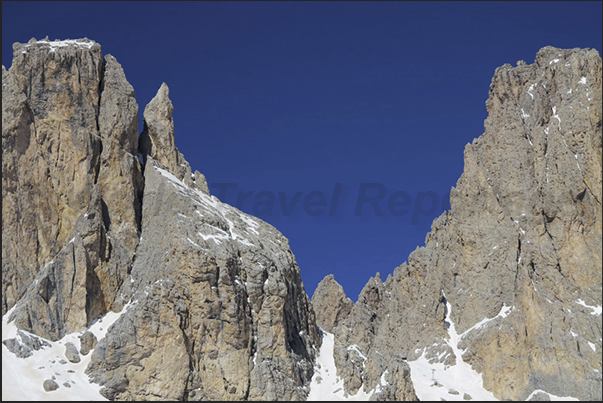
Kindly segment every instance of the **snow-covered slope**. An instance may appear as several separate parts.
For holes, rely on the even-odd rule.
[[[482,375],[473,370],[471,366],[462,360],[462,351],[457,347],[462,336],[457,333],[454,322],[450,319],[451,305],[447,300],[446,321],[449,337],[447,342],[456,357],[455,365],[450,366],[437,362],[432,364],[426,357],[425,350],[417,360],[409,362],[411,369],[411,377],[418,397],[422,400],[461,400],[466,399],[470,396],[473,399],[488,401],[497,400],[492,393],[483,388]]]
[[[89,382],[88,377],[84,372],[90,361],[92,350],[85,356],[81,356],[81,361],[77,363],[69,362],[65,356],[65,344],[69,342],[73,343],[79,351],[81,346],[79,336],[85,332],[72,333],[55,342],[41,338],[30,333],[22,331],[26,335],[40,338],[45,344],[38,350],[32,350],[33,354],[26,358],[20,358],[8,350],[3,342],[2,347],[2,400],[33,401],[56,401],[107,400],[99,392],[101,386]],[[133,304],[127,304],[120,313],[109,312],[90,326],[87,330],[94,334],[98,340],[104,338],[108,328]],[[13,322],[7,322],[14,308],[2,317],[2,341],[14,338],[21,341],[16,327]],[[60,386],[57,390],[46,392],[43,387],[43,382],[48,379],[53,379]]]
[[[484,388],[481,374],[477,372],[467,363],[463,361],[462,355],[464,351],[457,346],[464,336],[481,327],[494,322],[498,318],[506,318],[515,308],[503,306],[499,314],[492,318],[486,318],[463,333],[459,335],[451,318],[451,303],[446,299],[446,316],[445,320],[449,336],[446,342],[456,357],[454,365],[448,365],[438,362],[433,362],[427,358],[425,348],[420,358],[409,362],[411,369],[411,377],[417,396],[421,400],[477,400],[488,401],[497,400],[492,393]],[[545,394],[552,400],[579,400],[572,397],[560,397],[543,391],[535,390],[526,400],[539,392]]]
[[[322,330],[322,344],[316,361],[315,370],[310,387],[310,391],[307,401],[342,401],[346,400],[353,401],[368,401],[374,392],[372,391],[366,393],[362,387],[356,395],[350,395],[344,391],[344,381],[337,374],[333,353],[334,351],[334,334]]]

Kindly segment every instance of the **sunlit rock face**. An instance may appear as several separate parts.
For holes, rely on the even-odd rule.
[[[70,366],[78,359],[88,362],[86,372],[105,398],[120,400],[299,400],[330,397],[387,400],[438,399],[520,399],[558,396],[601,401],[601,294],[602,238],[601,58],[595,50],[542,48],[533,64],[505,65],[496,70],[490,89],[484,133],[465,148],[465,171],[451,192],[451,209],[435,220],[423,246],[416,249],[384,282],[377,272],[354,304],[331,275],[321,282],[310,303],[287,239],[272,226],[210,196],[204,175],[192,169],[175,146],[173,108],[166,83],[144,110],[144,131],[138,136],[138,107],[133,89],[116,59],[101,53],[100,45],[87,39],[52,41],[44,40],[14,45],[14,60],[9,72],[3,66],[2,139],[2,311],[12,335],[2,344],[15,358],[42,354],[46,348],[67,350],[58,340],[69,340],[80,352],[69,346]],[[48,393],[64,393],[65,383],[55,382],[59,389]]]
[[[334,327],[338,324],[340,320],[348,316],[354,304],[352,300],[347,297],[341,285],[335,279],[333,275],[328,275],[319,283],[312,297],[312,301],[315,311],[322,312],[316,316],[318,326],[322,329],[328,332],[332,332]]]
[[[311,306],[300,277],[299,270],[286,238],[273,227],[210,196],[204,176],[192,170],[175,145],[172,106],[167,85],[163,84],[144,112],[144,131],[138,140],[138,108],[132,88],[117,60],[109,55],[102,57],[100,45],[87,39],[50,42],[45,40],[14,45],[14,63],[8,72],[3,66],[3,165],[2,314],[13,308],[8,320],[21,329],[53,341],[86,329],[110,311],[122,313],[95,344],[90,342],[81,354],[91,354],[87,372],[106,398],[122,400],[304,400],[308,394],[316,352],[322,342]],[[22,351],[17,337],[9,343],[14,351]]]
[[[435,220],[423,246],[416,249],[402,265],[383,283],[378,275],[367,283],[347,317],[339,319],[335,328],[335,361],[349,391],[375,387],[381,373],[369,364],[381,357],[406,357],[413,370],[423,364],[452,371],[464,364],[482,377],[484,389],[500,399],[525,399],[535,393],[574,397],[583,400],[601,400],[601,314],[602,232],[601,59],[596,50],[545,47],[539,51],[533,64],[504,65],[495,71],[486,105],[488,113],[483,134],[465,147],[465,169],[456,187],[451,190],[451,209]],[[333,323],[324,311],[317,309],[318,323]],[[368,358],[363,360],[351,345]],[[413,371],[413,381],[420,375]]]
[[[13,64],[9,72],[3,66],[2,185],[2,262],[2,314],[29,293],[17,315],[21,325],[45,337],[56,339],[89,324],[96,317],[112,309],[137,247],[140,222],[140,198],[142,190],[142,175],[136,153],[138,144],[137,123],[138,106],[120,64],[111,56],[102,57],[100,45],[87,39],[57,42],[31,40],[28,44],[15,44]]]

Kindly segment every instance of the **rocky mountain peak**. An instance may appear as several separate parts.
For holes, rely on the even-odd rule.
[[[333,328],[335,339],[335,361],[350,393],[370,384],[377,374],[368,370],[369,362],[382,354],[407,356],[418,397],[430,399],[434,383],[429,372],[446,370],[461,377],[483,379],[483,388],[472,390],[469,384],[465,392],[474,398],[525,399],[542,390],[545,396],[572,396],[582,399],[601,399],[601,211],[601,57],[592,49],[562,49],[547,47],[539,51],[533,64],[518,61],[517,68],[507,64],[495,70],[486,104],[488,113],[483,134],[465,147],[465,169],[450,197],[451,209],[435,219],[424,246],[416,249],[385,283],[371,278],[348,316]],[[367,359],[360,367],[348,350],[356,345]],[[445,384],[444,371],[439,385],[463,394],[455,383]]]
[[[44,40],[14,45],[14,61],[9,71],[3,68],[3,224],[2,253],[3,257],[2,306],[9,325],[47,339],[49,344],[66,337],[78,342],[74,334],[92,330],[103,317],[113,316],[114,323],[81,353],[91,354],[87,370],[94,381],[102,385],[101,394],[110,399],[224,400],[229,399],[304,399],[308,394],[316,350],[322,344],[310,302],[306,294],[288,241],[273,227],[211,197],[203,174],[192,171],[175,144],[172,102],[165,82],[144,111],[144,132],[138,137],[138,107],[133,89],[116,59],[109,55],[102,57],[100,45],[86,39],[55,41]],[[19,335],[3,343],[21,355],[39,345]],[[69,360],[76,360],[76,352],[69,348]]]
[[[316,316],[317,325],[328,332],[333,332],[333,328],[338,324],[340,320],[346,317],[350,312],[353,305],[353,301],[347,297],[341,285],[337,282],[332,274],[325,277],[318,285],[312,297],[312,301]]]
[[[192,174],[190,166],[183,156],[175,146],[174,123],[172,115],[173,113],[173,106],[169,96],[169,88],[164,81],[160,87],[156,95],[145,108],[144,113],[144,129],[140,136],[139,151],[145,159],[148,156],[152,157],[154,161],[167,169],[171,172],[179,179],[183,181],[189,186],[193,186],[205,193],[209,195],[209,190],[204,175],[197,171]]]
[[[2,271],[3,330],[9,326],[13,334],[2,346],[20,358],[60,345],[70,364],[89,354],[87,373],[106,398],[118,400],[304,400],[327,377],[342,388],[337,396],[389,400],[404,400],[461,397],[465,400],[569,397],[601,401],[602,149],[601,59],[595,50],[542,48],[533,64],[504,65],[496,70],[490,86],[484,133],[464,148],[465,169],[450,195],[451,209],[435,219],[425,240],[384,283],[379,273],[368,281],[354,304],[331,274],[321,281],[310,301],[301,282],[300,271],[286,238],[272,226],[221,201],[209,193],[204,175],[192,170],[176,146],[173,106],[165,82],[144,111],[144,131],[138,136],[138,103],[121,65],[110,55],[103,57],[99,43],[85,39],[51,41],[47,38],[13,46],[14,60],[8,72],[3,65],[2,140]],[[44,383],[49,393],[62,386],[48,378]],[[54,377],[51,366],[34,369]]]
[[[142,178],[137,157],[131,152],[137,148],[137,106],[131,86],[127,82],[119,64],[111,57],[103,59],[99,43],[85,39],[55,41],[31,39],[27,44],[13,44],[14,58],[10,71],[3,72],[3,287],[2,309],[4,313],[23,297],[29,287],[47,287],[36,294],[46,296],[21,311],[22,321],[32,328],[45,321],[32,320],[33,310],[41,310],[55,328],[52,333],[38,333],[45,337],[56,338],[73,329],[56,317],[68,312],[84,311],[85,320],[76,323],[90,323],[96,315],[108,312],[115,299],[115,295],[132,260],[138,240]],[[102,290],[89,286],[77,309],[71,309],[72,298],[56,288],[59,283],[75,292],[71,286],[78,277],[62,268],[60,274],[54,271],[55,257],[75,252],[70,241],[76,239],[78,219],[92,219],[88,213],[98,197],[92,193],[97,186],[100,192],[100,215],[95,215],[103,225],[90,235],[102,239],[107,236],[112,255],[105,261],[97,261],[83,248],[79,261],[88,263],[81,267],[81,278],[90,284],[99,281],[106,286]],[[34,279],[42,271],[49,280]],[[85,268],[93,264],[93,272]]]
[[[140,146],[140,150],[143,155],[149,155],[158,162],[170,168],[174,168],[174,164],[177,164],[177,158],[174,135],[173,108],[172,102],[169,98],[169,89],[166,83],[163,82],[156,95],[145,108],[144,113],[144,129],[141,137]]]

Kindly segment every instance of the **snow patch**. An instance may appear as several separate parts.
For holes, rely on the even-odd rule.
[[[362,353],[357,345],[354,345],[356,344],[350,346],[346,349],[349,351],[355,351],[363,360],[363,367],[365,367],[365,362],[367,359],[367,357],[363,354]]]
[[[322,339],[322,344],[317,357],[313,375],[310,386],[310,390],[307,401],[341,401],[345,400],[354,401],[368,401],[375,391],[365,392],[363,387],[354,395],[347,394],[344,390],[344,382],[342,378],[338,376],[334,360],[334,335],[321,329]]]
[[[38,351],[34,350],[32,355],[24,359],[19,358],[8,350],[6,346],[2,343],[2,400],[54,401],[58,400],[71,401],[79,401],[92,400],[97,401],[108,400],[99,393],[100,385],[92,383],[84,372],[91,360],[92,352],[82,357],[80,363],[72,363],[65,359],[65,343],[72,342],[79,351],[80,345],[79,336],[85,332],[75,332],[67,335],[60,340],[53,342],[34,335],[50,344],[50,347],[44,347]],[[88,330],[94,334],[99,341],[104,338],[109,327],[136,302],[126,304],[120,313],[109,312],[95,322]],[[12,307],[2,318],[2,340],[17,337],[17,328],[13,322],[8,323],[8,319],[16,307]],[[47,393],[42,387],[44,380],[51,378],[55,376],[59,389]],[[71,387],[64,387],[64,383],[68,383]],[[67,361],[63,365],[60,360]]]
[[[385,378],[389,371],[387,370],[385,370],[381,376],[380,379],[380,383],[376,385],[375,390],[376,393],[381,393],[382,391],[382,387],[390,386],[389,385],[389,384]]]
[[[602,306],[591,306],[586,304],[582,299],[579,299],[575,302],[585,307],[593,310],[593,312],[591,312],[591,315],[601,315],[602,313]]]
[[[196,243],[189,238],[187,236],[187,239],[186,237],[187,241],[196,247],[200,249],[202,249],[204,248],[200,248],[202,247]]]
[[[556,106],[553,106],[552,109],[553,114],[552,117],[555,117],[558,121],[558,127],[560,134],[561,132],[561,120],[556,110]]]
[[[91,41],[87,42],[76,40],[71,40],[67,39],[69,40],[54,41],[40,40],[35,43],[31,44],[26,44],[25,47],[29,47],[33,45],[40,45],[49,46],[50,52],[54,52],[58,48],[64,47],[73,46],[80,48],[85,48],[89,49],[96,43]],[[21,53],[26,53],[26,51],[22,49]]]
[[[522,118],[525,118],[523,119],[530,117],[530,115],[526,113],[525,112],[523,108],[521,110],[521,114]]]
[[[503,306],[500,313],[494,318],[480,322],[459,336],[455,329],[454,322],[450,319],[451,307],[450,301],[446,300],[446,316],[445,321],[447,325],[449,338],[445,342],[452,350],[455,356],[455,365],[447,366],[440,362],[431,363],[426,357],[426,349],[417,360],[407,362],[411,368],[411,377],[417,396],[420,400],[430,400],[434,401],[445,400],[463,400],[464,393],[468,394],[475,400],[497,400],[494,395],[483,387],[482,375],[473,370],[471,366],[462,360],[462,351],[458,348],[458,344],[463,335],[476,328],[482,326],[487,322],[500,316],[505,318],[512,308]],[[447,393],[451,389],[458,391],[458,395]]]
[[[199,232],[196,234],[198,235],[204,239],[206,241],[210,239],[214,241],[215,243],[219,245],[222,243],[221,240],[229,239],[229,237],[228,236],[218,235],[206,235]]]
[[[532,91],[537,84],[531,84],[527,92],[528,92],[528,93],[531,97],[531,99],[534,99],[534,94],[533,96]]]
[[[247,230],[252,231],[255,235],[259,235],[255,228],[259,228],[259,224],[250,217],[243,214],[239,214],[239,218],[248,225]]]
[[[511,311],[515,310],[515,308],[513,307],[507,307],[507,306],[503,304],[503,306],[500,311],[495,317],[491,318],[486,318],[476,324],[461,334],[460,337],[461,339],[474,330],[475,330],[484,326],[488,323],[493,321],[500,317],[504,319],[505,318],[509,315]]]

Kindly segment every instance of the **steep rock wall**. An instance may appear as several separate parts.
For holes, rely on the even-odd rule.
[[[29,299],[28,307],[22,310],[18,320],[23,325],[45,337],[58,338],[84,325],[89,325],[94,318],[110,310],[131,262],[138,240],[142,178],[136,152],[138,146],[137,125],[138,106],[120,64],[110,55],[103,59],[99,45],[87,39],[61,42],[38,41],[14,45],[14,62],[9,72],[3,66],[3,167],[2,308],[3,314],[20,300],[40,272],[35,300]],[[88,233],[87,245],[97,244],[93,250],[87,247],[80,251],[71,271],[56,267],[54,256],[69,254],[70,244],[81,232],[77,225],[96,228]],[[74,290],[73,283],[77,283],[84,289]]]
[[[370,362],[371,355],[403,355],[410,361],[423,357],[453,367],[458,359],[451,345],[451,321],[460,337],[455,349],[462,352],[462,360],[483,376],[484,387],[500,399],[526,399],[533,391],[542,390],[555,395],[601,400],[601,292],[602,248],[601,171],[602,167],[601,126],[601,58],[595,50],[545,48],[539,50],[534,64],[519,62],[515,68],[507,64],[497,69],[490,88],[484,134],[465,147],[465,171],[451,192],[451,209],[435,220],[423,246],[416,249],[385,283],[377,276],[368,282],[348,316],[340,319],[334,330],[336,363],[351,393],[362,386],[373,387],[379,374],[366,369],[368,364],[358,359],[348,346],[357,345]],[[317,310],[319,323],[326,321]]]
[[[210,196],[204,176],[192,170],[175,145],[172,106],[167,85],[163,84],[144,112],[144,131],[138,143],[138,103],[119,63],[110,54],[102,58],[100,45],[87,39],[61,41],[32,40],[27,44],[14,44],[14,62],[8,72],[3,66],[3,314],[12,309],[9,319],[20,328],[51,340],[84,330],[110,310],[123,313],[94,348],[88,370],[93,380],[103,386],[102,395],[115,400],[241,400],[306,399],[316,351],[321,342],[313,311],[300,278],[299,269],[287,241],[275,228]]]

